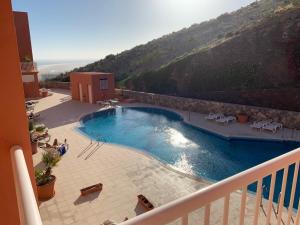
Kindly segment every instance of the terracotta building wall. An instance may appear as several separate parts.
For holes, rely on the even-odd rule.
[[[92,77],[93,85],[93,89],[94,103],[97,101],[101,100],[105,100],[114,98],[115,94],[115,84],[114,75],[112,74],[103,74],[95,76]],[[100,87],[100,79],[106,79],[104,78],[108,79],[108,89],[106,90],[101,90]]]
[[[11,225],[20,225],[16,195],[16,193],[10,155],[10,148],[14,145],[18,145],[22,146],[29,171],[33,184],[34,182],[34,178],[32,158],[29,138],[28,123],[25,111],[24,101],[23,84],[22,84],[18,50],[12,9],[10,0],[1,1],[0,14],[0,35],[1,39],[0,46],[0,66],[1,70],[0,79],[0,100],[1,104],[0,117],[0,171],[0,224]]]
[[[71,87],[72,99],[75,100],[80,100],[79,89],[79,83],[81,83],[82,87],[83,96],[83,100],[84,102],[88,102],[88,85],[91,84],[91,76],[86,75],[84,74],[80,75],[77,73],[72,73],[71,75],[70,73]]]
[[[77,80],[77,79],[71,72],[70,74],[70,85],[71,95],[73,100],[79,100],[79,94],[78,90],[76,90],[75,91],[76,87],[78,89]]]
[[[93,73],[75,72],[70,74],[71,86],[72,99],[75,100],[80,100],[79,87],[79,83],[80,83],[82,87],[83,97],[83,102],[89,102],[89,98],[88,85],[91,85],[92,91],[92,97],[93,103],[96,103],[96,101],[101,100],[105,100],[113,98],[115,95],[115,85],[114,76],[113,74],[105,73],[96,73],[98,72]],[[106,90],[101,90],[100,87],[100,80],[107,78],[108,80],[108,89]]]
[[[28,16],[26,12],[13,12],[14,14],[14,21],[16,30],[18,46],[19,54],[20,61],[24,61],[25,56],[26,57],[29,57],[32,61],[33,59],[32,50],[30,34],[28,18]]]
[[[32,61],[33,59],[31,43],[30,34],[30,30],[29,25],[28,16],[26,12],[13,12],[14,18],[15,27],[17,36],[18,49],[19,53],[19,58],[20,62],[22,62],[26,61],[25,58],[30,60]],[[37,72],[31,72],[32,70],[29,71],[25,70],[21,72],[24,74],[22,75],[33,75],[35,79],[34,78],[34,82],[31,82],[23,83],[25,97],[28,98],[34,98],[39,97],[39,84],[38,79]]]

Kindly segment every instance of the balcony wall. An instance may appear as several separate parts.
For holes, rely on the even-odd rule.
[[[70,90],[70,82],[66,82],[52,81],[42,81],[44,82],[40,82],[41,87],[56,89],[63,89]]]
[[[31,151],[28,128],[28,123],[25,111],[23,87],[21,76],[20,64],[13,13],[10,1],[2,1],[0,9],[0,34],[1,38],[0,47],[0,69],[1,67],[0,82],[1,86],[0,91],[0,100],[1,104],[0,117],[0,184],[0,224],[11,225],[19,225],[20,223],[16,194],[16,189],[13,177],[12,164],[10,154],[10,148],[14,145],[21,145],[24,151],[24,155],[32,182],[35,185]]]
[[[40,96],[39,91],[39,84],[38,77],[37,64],[34,62],[21,62],[20,64],[21,68],[23,85],[25,98],[32,99],[37,98]]]
[[[20,61],[28,60],[32,60],[33,59],[31,42],[29,25],[28,16],[26,12],[13,12],[14,17],[14,21],[16,30],[18,47],[19,51],[19,57]]]

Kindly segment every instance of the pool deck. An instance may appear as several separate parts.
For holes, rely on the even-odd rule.
[[[199,113],[184,111],[177,110],[159,106],[152,105],[139,103],[135,103],[133,104],[122,104],[123,106],[132,107],[136,106],[139,107],[151,107],[164,109],[172,111],[182,116],[182,117],[186,123],[192,125],[201,129],[205,131],[221,137],[229,140],[232,139],[254,140],[277,141],[291,141],[300,142],[300,130],[284,128],[274,133],[267,131],[254,129],[250,127],[250,123],[242,124],[235,122],[227,124],[228,123],[222,124],[218,123],[214,121],[210,121],[205,119],[207,115]]]
[[[71,148],[54,169],[54,173],[57,177],[55,197],[50,200],[40,203],[40,211],[44,225],[98,225],[107,219],[120,222],[126,217],[131,218],[144,212],[142,208],[137,204],[137,194],[144,194],[157,207],[201,189],[209,185],[207,181],[182,174],[148,156],[130,148],[106,143],[97,147],[97,143],[90,144],[90,140],[75,130],[81,116],[102,109],[97,105],[93,105],[72,101],[68,91],[62,90],[53,90],[53,95],[39,100],[34,112],[40,113],[40,122],[46,124],[52,137],[51,144],[55,138],[62,142],[66,137]],[[183,112],[174,110],[183,116],[187,122],[222,135],[229,137],[263,138],[280,140],[282,134],[272,134],[250,130],[248,126],[235,123],[225,126],[206,121],[202,114]],[[229,224],[238,223],[241,192],[237,191],[231,194]],[[221,199],[212,204],[211,224],[222,224],[223,200]],[[85,197],[80,197],[80,189],[99,182],[103,183],[103,189],[101,193],[92,194]],[[202,209],[190,214],[190,224],[199,224],[199,218],[203,218],[204,214]],[[253,212],[255,203],[253,197],[249,194],[247,200],[246,215]],[[263,206],[260,210],[259,224],[263,224],[265,218],[266,204],[263,200]],[[35,166],[40,167],[42,150],[33,156]],[[246,217],[245,224],[251,224],[253,219],[250,215]],[[299,131],[293,133],[296,141],[300,139]],[[130,104],[130,106],[147,106],[143,104]],[[290,131],[285,130],[281,132],[288,136]],[[272,222],[276,216],[272,214]]]

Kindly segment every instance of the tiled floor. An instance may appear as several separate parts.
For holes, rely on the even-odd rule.
[[[101,109],[96,105],[84,104],[70,100],[69,92],[61,90],[55,90],[53,95],[40,100],[35,109],[41,114],[40,122],[45,123],[50,129],[49,131],[53,138],[57,138],[62,142],[66,137],[71,148],[53,171],[57,178],[56,187],[56,194],[54,198],[40,204],[40,210],[44,225],[78,224],[97,225],[108,219],[120,222],[126,217],[131,218],[144,212],[137,203],[137,194],[144,194],[157,207],[207,186],[209,183],[200,179],[194,179],[174,171],[155,160],[131,149],[106,143],[100,146],[96,143],[90,144],[90,140],[78,133],[75,129],[78,124],[78,120],[82,115]],[[230,212],[230,224],[238,221],[240,198],[240,192],[231,193]],[[104,187],[101,193],[92,194],[81,198],[79,189],[99,182],[103,183]],[[223,199],[212,204],[213,211],[212,224],[220,224],[222,220]],[[253,131],[231,125],[227,127],[218,125],[218,131],[225,133],[231,128],[240,130],[239,134],[254,135]],[[202,210],[190,215],[191,224],[195,224],[204,215]],[[200,114],[191,114],[190,118],[203,127],[206,123]],[[247,214],[254,211],[254,199],[249,195],[247,206]],[[41,150],[33,157],[35,165],[40,164]],[[245,224],[250,224],[252,217],[248,216]],[[261,222],[265,217],[261,210],[260,217]],[[206,125],[214,128],[215,124],[211,123]]]

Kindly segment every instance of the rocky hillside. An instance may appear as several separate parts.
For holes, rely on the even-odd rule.
[[[229,91],[259,89],[271,88],[275,89],[279,88],[300,87],[300,8],[295,7],[287,10],[279,11],[269,16],[252,27],[244,28],[242,31],[233,33],[231,37],[215,43],[211,46],[177,60],[155,71],[146,72],[132,77],[125,82],[127,87],[134,90],[198,98],[202,98],[203,93],[218,91]],[[230,18],[233,16],[228,15],[222,18]],[[249,6],[248,9],[252,9],[255,6]]]
[[[95,71],[114,72],[119,81],[129,77],[138,75],[147,71],[155,70],[170,62],[193,52],[196,52],[202,49],[229,38],[252,26],[256,26],[262,19],[273,14],[274,8],[285,7],[300,0],[260,0],[262,1],[255,2],[232,13],[226,13],[214,19],[198,24],[193,25],[189,27],[165,36],[116,55],[109,55],[104,59],[95,62],[83,67],[75,69],[74,71]],[[66,77],[67,73],[60,78]],[[277,5],[273,5],[275,1]]]

